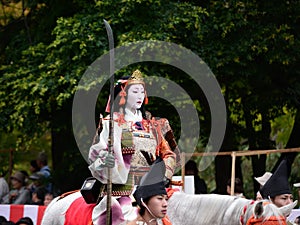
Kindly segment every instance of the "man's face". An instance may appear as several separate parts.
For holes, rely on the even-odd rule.
[[[155,217],[160,218],[166,217],[165,216],[167,212],[168,200],[168,199],[167,195],[154,195],[156,196],[152,196],[148,202],[147,206],[151,211]]]
[[[293,198],[292,194],[281,194],[283,195],[278,195],[274,197],[273,202],[277,207],[281,207],[289,204],[293,202]]]

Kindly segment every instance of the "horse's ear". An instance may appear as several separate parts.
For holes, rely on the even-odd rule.
[[[255,218],[260,218],[262,215],[264,211],[263,202],[261,201],[257,203],[254,208],[254,212]]]
[[[297,205],[298,201],[297,200],[295,201],[294,202],[284,206],[280,207],[279,209],[282,214],[283,215],[287,217],[291,212],[293,208]]]

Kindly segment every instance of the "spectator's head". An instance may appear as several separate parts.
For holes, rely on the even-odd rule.
[[[240,178],[235,178],[234,187],[234,193],[237,194],[242,194],[244,192],[243,185],[243,184]],[[227,182],[227,193],[230,194],[231,194],[231,180],[230,178]]]
[[[30,168],[29,169],[31,173],[34,173],[39,171],[39,166],[38,168],[37,160],[31,160],[30,163]]]
[[[47,192],[49,193],[46,193],[44,201],[44,205],[47,206],[48,206],[53,199],[54,197],[53,193]]]
[[[37,188],[32,194],[32,202],[38,205],[43,205],[44,203],[45,195],[47,192],[45,188],[41,187],[39,188]]]
[[[11,182],[14,189],[19,189],[23,186],[25,185],[25,181],[26,177],[25,177],[24,173],[23,173],[19,171],[18,171],[12,176],[11,177]]]
[[[31,218],[27,217],[24,217],[20,219],[20,221],[19,219],[15,225],[33,225],[33,222]]]
[[[41,152],[38,154],[37,161],[36,159],[38,167],[41,169],[42,167],[47,165],[48,163],[48,161],[47,156],[45,152]]]
[[[196,162],[195,162],[191,160],[189,160],[185,165],[185,175],[198,175],[198,170]]]
[[[7,220],[4,216],[0,216],[0,224],[2,225],[2,223],[7,221]]]

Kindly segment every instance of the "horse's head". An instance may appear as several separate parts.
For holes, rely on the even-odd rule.
[[[245,218],[242,222],[242,224],[249,225],[256,225],[260,224],[269,225],[286,225],[286,216],[288,216],[293,208],[297,205],[297,201],[294,202],[288,205],[284,206],[280,208],[273,204],[268,201],[259,201],[255,203],[254,204],[252,208],[251,206],[252,209],[247,212],[245,212]]]

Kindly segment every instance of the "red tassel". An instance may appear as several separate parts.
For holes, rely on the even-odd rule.
[[[119,95],[121,96],[120,100],[119,105],[125,105],[126,101],[125,97],[126,95],[126,93],[123,87],[122,88],[122,89]]]
[[[144,104],[147,105],[148,103],[148,99],[146,91],[145,90],[145,95]]]
[[[126,122],[124,118],[124,114],[120,114],[118,120],[117,119],[118,123],[119,126],[125,123]]]

